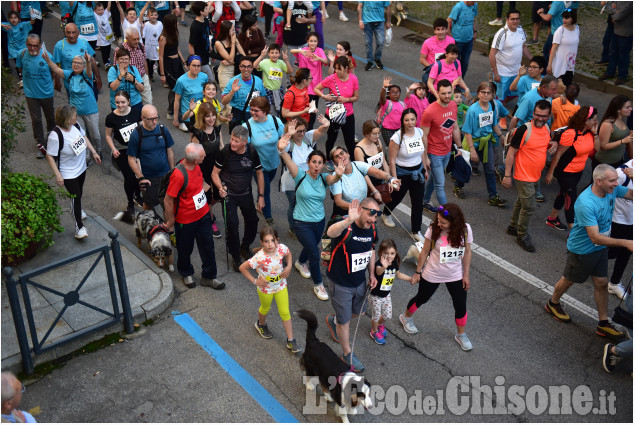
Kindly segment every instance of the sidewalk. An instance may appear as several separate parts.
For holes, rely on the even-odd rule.
[[[137,248],[136,244],[118,235],[134,323],[141,323],[160,314],[171,304],[175,294],[171,277],[166,271],[158,268],[148,255]],[[18,280],[19,276],[35,269],[104,245],[110,245],[111,241],[108,232],[116,230],[101,217],[87,211],[88,218],[84,220],[89,236],[81,241],[74,239],[74,224],[68,212],[62,215],[61,222],[66,231],[55,235],[53,245],[30,260],[14,268],[14,280]],[[99,254],[91,256],[47,272],[34,278],[37,283],[65,294],[75,290]],[[84,329],[106,321],[110,317],[77,303],[68,307],[46,341],[44,346]],[[21,371],[21,358],[6,287],[3,283],[1,293],[2,314],[1,319],[1,370]],[[63,298],[47,291],[42,291],[28,284],[33,314],[38,337],[40,342],[65,304]],[[113,311],[106,269],[102,258],[79,292],[79,299],[109,312]],[[123,320],[119,323],[90,334],[34,357],[35,365],[63,356],[107,334],[123,330]],[[20,288],[19,289],[22,311],[31,349],[32,344]],[[121,312],[121,302],[118,298],[119,308]]]

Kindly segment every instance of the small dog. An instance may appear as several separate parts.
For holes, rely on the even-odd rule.
[[[408,7],[406,2],[401,1],[397,1],[392,3],[393,6],[392,10],[392,14],[397,20],[396,26],[400,26],[402,20],[408,19]]]
[[[417,263],[420,252],[416,245],[412,244],[409,248],[406,255],[403,259],[404,263],[407,259],[411,258],[414,258],[415,263]]]
[[[136,217],[134,221],[135,229],[135,233],[137,237],[137,244],[140,249],[142,244],[142,239],[148,240],[149,252],[150,256],[159,267],[164,267],[167,261],[169,272],[174,272],[173,259],[173,255],[170,237],[168,230],[152,210],[142,210]],[[126,212],[120,212],[115,215],[114,219],[120,220],[126,222]]]
[[[316,317],[313,312],[306,310],[300,310],[294,314],[307,322],[306,346],[300,362],[307,376],[317,376],[327,401],[334,401],[338,407],[337,412],[343,423],[349,423],[348,414],[355,415],[360,407],[367,409],[373,406],[370,394],[370,385],[367,380],[351,371],[351,367],[343,361],[337,355],[329,346],[318,340],[315,334],[318,326]],[[307,389],[311,391],[315,389],[311,382],[306,382]]]

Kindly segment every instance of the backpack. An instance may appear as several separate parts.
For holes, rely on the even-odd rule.
[[[526,129],[523,140],[522,147],[526,144],[529,139],[531,135],[532,127],[531,122],[524,124],[521,126],[514,129],[508,133],[503,141],[504,151],[504,158],[506,158],[509,148],[511,144],[511,140],[514,136],[521,128],[525,127]]]
[[[383,121],[386,117],[392,110],[392,105],[393,101],[387,100],[389,103],[384,114],[380,114],[382,106],[381,106],[380,102],[378,102],[375,109],[376,117],[376,121],[381,127],[383,122]],[[403,106],[404,110],[406,108],[405,103],[406,102],[400,101],[398,102]]]
[[[78,2],[75,2],[74,8],[73,9],[70,13],[66,13],[65,15],[61,17],[61,27],[64,32],[64,30],[66,25],[70,23],[74,23],[74,20],[75,16],[78,6]]]
[[[142,125],[138,125],[135,130],[139,133],[139,140],[137,144],[137,156],[141,152],[141,148],[144,136],[143,135],[143,127]],[[166,156],[167,158],[167,150],[168,148],[167,143],[167,139],[165,133],[165,129],[163,125],[159,124],[160,130],[160,136],[164,138],[165,144]],[[155,138],[157,138],[157,140],[159,136],[155,134]]]
[[[327,231],[330,226],[345,219],[345,216],[334,216],[329,221],[324,231],[321,243],[322,243],[322,248],[321,257],[325,262],[328,262],[327,271],[331,270],[333,259],[333,255],[341,246],[347,256],[345,245],[352,237],[352,226],[349,225],[343,238],[333,249],[332,246],[332,239],[327,235]],[[376,239],[377,235],[375,224],[372,224],[373,236],[373,241]]]
[[[250,140],[252,138],[252,134],[251,127],[249,120],[248,121],[247,119],[246,124],[248,131],[248,136]],[[277,117],[276,117],[272,115],[275,127],[275,130],[278,131],[279,127],[278,121]]]
[[[424,68],[424,72],[422,77],[422,81],[425,85],[427,88],[427,84],[433,64],[430,64],[428,67]],[[441,60],[437,60],[436,63],[438,67],[438,74],[440,74],[442,70],[442,67]],[[455,69],[458,71],[458,60],[454,62]]]
[[[162,204],[167,192],[168,187],[170,183],[170,179],[174,171],[178,169],[181,173],[183,175],[184,181],[182,186],[178,193],[177,197],[175,198],[174,211],[174,218],[177,215],[179,206],[180,197],[186,189],[188,185],[188,175],[187,170],[183,164],[180,160],[177,165],[161,178],[160,184],[158,192],[158,197]]]
[[[56,133],[58,137],[59,145],[57,155],[55,158],[55,161],[58,168],[59,168],[59,164],[61,151],[63,148],[64,142],[64,138],[61,130],[59,126],[55,126],[53,130],[50,131]],[[81,129],[80,125],[77,123],[73,125],[80,131],[81,134]],[[48,136],[47,138],[47,143],[48,141]]]

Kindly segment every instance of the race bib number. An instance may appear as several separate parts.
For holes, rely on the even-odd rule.
[[[600,234],[604,236],[609,237],[611,236],[611,228],[610,226],[608,230],[604,232],[600,232]],[[596,246],[602,246],[604,245],[593,244]]]
[[[539,87],[540,83],[541,82],[534,82],[531,84],[531,88],[532,90],[538,87]]]
[[[115,37],[114,38],[114,33],[111,33],[107,35],[106,38],[107,41],[113,41]]]
[[[366,269],[366,268],[369,263],[373,251],[370,251],[362,253],[356,254],[352,254],[351,258],[352,264],[352,268],[351,272],[355,272]]]
[[[390,291],[394,282],[397,270],[386,270],[383,276],[383,278],[380,286],[380,290],[385,291]]]
[[[32,20],[40,20],[42,19],[42,15],[40,10],[37,10],[33,8],[31,8],[30,11],[30,16]]]
[[[339,102],[334,104],[329,107],[329,116],[332,120],[333,119],[340,116],[341,114],[345,114],[346,110],[343,104]]]
[[[464,247],[455,248],[451,246],[447,246],[443,247],[440,247],[440,263],[444,264],[445,263],[449,263],[461,261],[463,257],[465,251]]]
[[[203,189],[202,188],[201,192],[196,195],[192,198],[194,202],[195,209],[198,210],[204,207],[207,203],[207,201],[205,193]]]
[[[406,146],[406,150],[408,154],[413,154],[423,152],[424,148],[423,141],[420,139],[414,139],[404,142]]]
[[[80,26],[80,33],[86,35],[91,34],[95,32],[95,27],[93,23],[89,23]]]
[[[281,69],[277,68],[271,68],[268,75],[270,80],[279,81],[281,81],[283,77],[283,73]]]
[[[278,276],[266,276],[265,279],[269,282],[274,283],[278,282],[282,279],[281,275],[276,275]]]
[[[125,143],[128,143],[131,135],[133,131],[137,128],[138,124],[137,123],[133,123],[119,130],[122,137]]]
[[[379,169],[382,167],[383,163],[383,152],[379,152],[379,153],[375,155],[368,158],[367,160],[368,164],[369,164],[374,167]]]
[[[76,140],[71,143],[71,147],[75,155],[79,155],[85,151],[87,147],[86,139],[82,136],[80,135]]]
[[[493,124],[494,120],[493,110],[488,112],[479,114],[478,118],[479,120],[479,127],[483,127],[488,126]]]

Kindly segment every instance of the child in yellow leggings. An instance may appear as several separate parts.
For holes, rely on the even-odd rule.
[[[240,265],[240,271],[250,282],[257,286],[261,305],[258,311],[259,319],[255,324],[256,329],[263,338],[269,339],[273,336],[266,324],[266,317],[270,309],[273,299],[275,299],[278,309],[287,337],[286,347],[293,353],[297,353],[301,351],[296,342],[293,335],[286,278],[290,275],[292,264],[292,254],[287,246],[279,243],[277,231],[273,227],[265,226],[260,233],[261,249],[252,257]],[[258,274],[255,278],[250,272],[250,268],[256,270]],[[283,259],[286,259],[286,267],[283,267]]]

